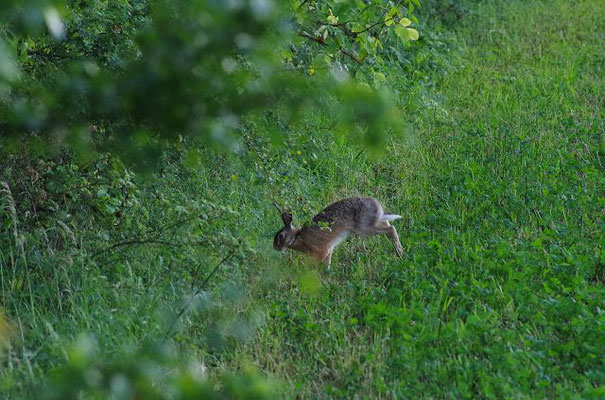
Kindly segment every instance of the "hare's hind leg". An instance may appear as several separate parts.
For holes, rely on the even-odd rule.
[[[403,257],[403,249],[396,229],[394,226],[390,225],[388,221],[381,221],[375,228],[375,234],[383,234],[389,237],[394,243],[396,252],[399,257]]]

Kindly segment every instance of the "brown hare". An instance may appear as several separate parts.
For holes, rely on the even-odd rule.
[[[299,229],[295,228],[292,223],[292,215],[287,212],[282,213],[282,219],[285,226],[275,235],[273,245],[276,250],[281,251],[288,248],[305,253],[322,262],[329,268],[333,249],[351,233],[362,235],[385,234],[394,242],[396,253],[403,257],[403,249],[398,236],[397,230],[388,222],[402,217],[398,214],[383,214],[383,209],[378,200],[371,198],[351,197],[332,203],[315,216],[312,224],[306,224]]]

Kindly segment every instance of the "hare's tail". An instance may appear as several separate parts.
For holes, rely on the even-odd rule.
[[[396,220],[402,218],[402,216],[395,214],[383,214],[380,219],[383,221],[391,221]]]

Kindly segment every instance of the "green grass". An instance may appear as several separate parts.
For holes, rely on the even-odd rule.
[[[314,297],[301,293],[300,285],[283,283],[281,289],[260,298],[274,302],[271,319],[254,346],[241,352],[288,382],[307,397],[429,397],[557,398],[566,395],[589,394],[604,381],[603,276],[603,195],[605,187],[603,164],[603,9],[594,2],[491,2],[473,7],[474,14],[457,33],[456,42],[460,44],[456,70],[440,81],[436,90],[442,101],[414,122],[413,146],[396,142],[381,162],[354,165],[335,174],[343,174],[344,188],[336,194],[369,193],[384,199],[392,210],[406,214],[399,228],[408,256],[399,262],[386,240],[354,240],[338,249],[334,262],[341,267],[321,276],[322,287]]]
[[[0,395],[27,399],[35,382],[66,359],[64,348],[80,332],[93,332],[103,353],[119,358],[128,346],[162,334],[170,324],[163,321],[164,310],[177,311],[232,244],[243,241],[248,244],[220,269],[197,312],[186,313],[173,340],[177,347],[200,358],[212,374],[224,370],[239,371],[250,363],[278,382],[285,398],[598,398],[605,394],[604,268],[605,144],[603,115],[605,10],[598,0],[572,1],[491,1],[468,5],[470,12],[456,28],[447,57],[453,66],[446,75],[436,70],[425,80],[435,86],[414,82],[402,103],[411,121],[406,137],[392,140],[379,161],[360,153],[358,148],[329,134],[330,121],[307,120],[307,131],[290,132],[293,137],[315,135],[273,151],[251,139],[246,152],[229,158],[201,152],[205,166],[183,167],[173,154],[165,157],[164,170],[132,194],[133,202],[119,205],[128,218],[116,219],[109,198],[118,198],[132,186],[119,168],[101,163],[101,173],[65,172],[66,176],[84,176],[93,186],[109,186],[109,196],[94,192],[76,200],[52,194],[51,217],[38,219],[34,229],[18,225],[0,256],[2,302],[18,333],[0,371]],[[330,272],[298,255],[274,254],[270,242],[280,223],[272,199],[294,210],[298,222],[333,200],[350,195],[372,195],[382,200],[388,210],[405,216],[396,223],[407,255],[400,260],[385,237],[353,238],[337,248]],[[98,250],[133,237],[151,237],[150,228],[162,231],[162,240],[188,243],[179,247],[150,244],[125,246],[92,258]],[[206,216],[180,227],[174,234],[165,227],[194,213]],[[18,204],[37,188],[2,196],[4,204]],[[91,217],[84,206],[92,201],[104,217]],[[249,129],[262,129],[262,120],[251,121]],[[191,242],[206,237],[214,238],[203,246]],[[63,182],[66,189],[83,182]],[[51,169],[57,181],[62,171]]]

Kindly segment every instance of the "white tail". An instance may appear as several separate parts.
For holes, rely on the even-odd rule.
[[[391,221],[396,220],[402,218],[402,216],[395,214],[383,214],[380,219],[384,221]]]

